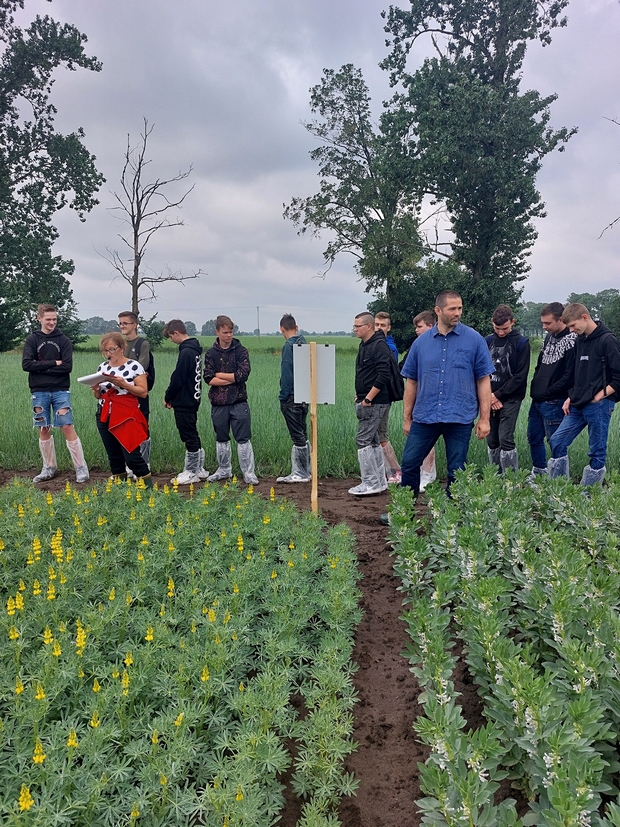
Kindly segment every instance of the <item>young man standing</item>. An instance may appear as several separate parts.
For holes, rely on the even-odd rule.
[[[216,436],[216,448],[218,468],[208,479],[214,481],[232,478],[230,430],[236,442],[239,464],[246,484],[258,484],[258,479],[255,473],[254,455],[251,440],[251,420],[247,397],[246,383],[251,370],[248,351],[233,335],[235,325],[228,316],[218,315],[216,319],[216,340],[205,356],[204,379],[210,387],[211,416]]]
[[[29,386],[32,393],[33,419],[34,428],[39,428],[39,445],[43,461],[42,471],[32,480],[36,483],[50,480],[58,473],[54,441],[51,431],[52,424],[62,430],[76,473],[76,482],[81,483],[88,481],[89,473],[84,456],[81,442],[74,428],[70,398],[70,375],[72,368],[72,342],[57,327],[57,312],[55,307],[49,304],[40,304],[36,312],[41,329],[32,333],[27,338],[24,346],[22,364],[23,370],[28,372]],[[52,410],[54,415],[53,424],[51,418]]]
[[[389,439],[389,418],[391,407],[391,403],[389,403],[379,425],[378,437],[384,456],[384,463],[386,470],[388,483],[400,484],[401,478],[401,469],[393,448]],[[375,332],[382,331],[385,336],[386,342],[394,359],[398,364],[398,349],[391,334],[391,319],[388,313],[384,311],[379,311],[374,318]]]
[[[424,491],[426,487],[437,479],[435,450],[433,447],[425,458],[420,469],[420,492]],[[435,314],[431,311],[423,311],[412,318],[412,321],[417,338],[433,328],[436,322]]]
[[[131,311],[124,311],[118,314],[118,324],[121,332],[126,342],[124,356],[139,362],[147,373],[147,382],[149,373],[152,369],[150,346],[148,340],[138,336],[138,316]],[[151,440],[150,436],[141,444],[140,451],[145,462],[150,466]],[[150,412],[149,394],[143,398],[138,398],[138,404],[148,424]],[[151,388],[153,379],[151,375],[149,386]]]
[[[518,470],[518,456],[514,437],[514,433],[520,408],[527,389],[527,380],[530,363],[530,344],[528,339],[520,334],[515,328],[515,322],[512,310],[508,305],[502,304],[497,307],[492,316],[493,334],[485,338],[494,367],[491,377],[491,405],[490,432],[487,438],[488,457],[490,464],[498,466],[503,472],[510,468]]]
[[[533,466],[528,480],[531,482],[538,476],[547,474],[547,459],[544,441],[550,439],[564,419],[563,404],[568,395],[573,382],[576,334],[571,332],[562,319],[564,305],[558,302],[553,302],[544,306],[541,311],[541,323],[547,334],[541,348],[530,387],[530,393],[532,400],[528,416],[527,435]]]
[[[181,320],[175,319],[167,323],[162,335],[180,347],[177,364],[171,376],[169,385],[165,393],[164,406],[174,411],[175,421],[179,435],[186,448],[184,470],[174,478],[179,485],[197,483],[208,478],[208,474],[204,468],[204,454],[197,428],[197,415],[201,400],[201,388],[202,384],[201,371],[202,367],[201,363],[202,347],[196,338],[189,338],[185,325]]]
[[[402,462],[402,485],[410,487],[417,498],[420,488],[420,466],[441,435],[444,439],[447,459],[448,491],[455,477],[456,470],[464,468],[475,417],[480,414],[474,430],[478,439],[486,439],[490,430],[490,376],[493,372],[493,365],[484,339],[479,333],[461,323],[462,301],[459,293],[446,289],[437,296],[435,309],[437,324],[433,329],[417,338],[413,343],[402,371],[406,379],[403,416],[403,429],[407,436]]]
[[[379,429],[382,419],[389,408],[390,403],[388,390],[390,381],[392,356],[382,331],[375,331],[374,318],[368,311],[356,315],[354,320],[353,329],[357,337],[361,340],[356,360],[355,383],[355,404],[358,423],[356,442],[358,449],[358,458],[362,480],[360,484],[350,489],[348,493],[357,496],[361,496],[379,493],[386,490],[387,486],[383,454],[379,439]]]
[[[309,482],[311,478],[310,457],[310,447],[307,437],[307,420],[308,404],[294,402],[294,380],[293,347],[298,344],[305,344],[306,340],[300,333],[294,317],[289,314],[284,314],[280,321],[280,331],[286,340],[282,348],[281,363],[280,390],[279,397],[280,407],[293,443],[291,457],[292,468],[291,473],[286,476],[278,477],[276,481],[282,483],[298,483]]]
[[[578,434],[587,426],[588,430],[590,463],[583,470],[581,484],[587,486],[602,482],[606,471],[605,466],[609,426],[617,395],[620,390],[620,343],[603,323],[594,321],[586,307],[578,303],[567,304],[561,318],[571,332],[576,334],[573,382],[563,406],[565,417],[551,438],[551,458],[548,465],[549,477],[569,476],[568,449]]]

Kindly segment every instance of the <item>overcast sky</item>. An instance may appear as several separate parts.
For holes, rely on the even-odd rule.
[[[194,189],[179,214],[186,226],[159,231],[148,248],[147,263],[154,270],[205,271],[199,280],[161,287],[157,302],[141,305],[142,315],[193,320],[198,326],[221,311],[229,314],[244,331],[256,328],[258,306],[262,331],[275,331],[282,313],[290,310],[307,330],[349,329],[354,315],[370,301],[355,273],[351,256],[343,256],[324,279],[320,277],[325,240],[297,236],[294,226],[282,219],[282,205],[296,195],[311,195],[317,188],[316,168],[307,153],[315,145],[300,123],[309,117],[309,88],[320,80],[322,69],[350,62],[362,69],[377,104],[389,95],[386,75],[376,66],[386,53],[380,12],[389,5],[381,0],[219,0],[53,0],[27,0],[23,22],[39,12],[72,23],[88,36],[87,51],[103,61],[102,73],[60,71],[54,90],[58,129],[67,132],[83,125],[87,144],[107,182],[99,192],[100,203],[82,224],[67,210],[56,217],[61,236],[55,251],[75,260],[74,292],[82,319],[95,315],[111,318],[130,305],[128,284],[115,278],[110,264],[101,256],[107,248],[122,249],[117,234],[122,228],[109,212],[120,175],[128,132],[136,142],[145,116],[154,126],[148,149],[153,175],[168,177],[192,165]],[[549,216],[541,221],[524,298],[533,301],[564,300],[569,292],[619,287],[620,225],[599,237],[605,226],[620,214],[620,127],[606,119],[620,119],[620,3],[616,0],[571,0],[568,27],[554,31],[551,47],[530,46],[524,70],[524,87],[559,96],[552,108],[552,125],[580,128],[563,152],[546,157],[538,182]],[[411,66],[423,56],[415,53]]]

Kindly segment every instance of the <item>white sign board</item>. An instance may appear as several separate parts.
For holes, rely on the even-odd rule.
[[[317,368],[317,404],[335,404],[335,345],[316,344]],[[307,344],[293,345],[294,387],[294,403],[310,403],[311,399],[310,366],[310,346]]]

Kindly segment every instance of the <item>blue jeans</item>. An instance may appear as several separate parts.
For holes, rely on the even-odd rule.
[[[73,421],[70,397],[70,391],[61,390],[63,391],[36,391],[32,392],[33,421],[33,427],[49,427],[52,423],[51,414],[53,409],[54,418],[53,424],[56,428],[74,424]],[[58,411],[64,411],[61,415]]]
[[[533,466],[537,468],[546,468],[547,464],[546,451],[544,443],[545,436],[549,443],[551,438],[564,419],[564,413],[562,409],[564,399],[541,402],[532,402],[528,416],[527,435]]]
[[[600,401],[588,403],[583,409],[578,410],[571,406],[569,414],[565,416],[561,424],[552,436],[550,441],[553,458],[559,458],[567,455],[568,448],[581,431],[587,426],[588,430],[590,467],[594,470],[599,470],[605,466],[609,426],[615,403],[607,398]]]
[[[400,485],[410,487],[416,496],[419,492],[420,482],[420,468],[425,458],[441,436],[443,436],[446,450],[448,490],[455,477],[455,472],[465,467],[473,423],[466,424],[456,423],[437,423],[429,424],[412,422],[405,446],[401,462],[402,480]]]

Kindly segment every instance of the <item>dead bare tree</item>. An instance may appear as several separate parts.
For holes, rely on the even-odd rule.
[[[118,236],[131,253],[126,259],[118,251],[107,248],[107,258],[122,279],[131,286],[132,311],[138,315],[139,302],[155,300],[156,296],[156,285],[170,281],[183,282],[203,274],[202,269],[187,276],[167,266],[166,271],[158,273],[144,265],[145,250],[153,235],[161,229],[184,225],[183,219],[169,217],[169,211],[179,208],[194,188],[194,184],[179,198],[171,200],[164,190],[169,186],[187,179],[192,171],[192,166],[170,178],[156,178],[149,182],[144,181],[146,169],[151,162],[146,156],[148,140],[154,128],[144,117],[144,125],[137,145],[132,147],[128,136],[124,163],[120,181],[121,191],[112,193],[118,204],[109,211],[130,228],[127,233]],[[140,295],[140,288],[144,288],[151,294],[145,297]]]

